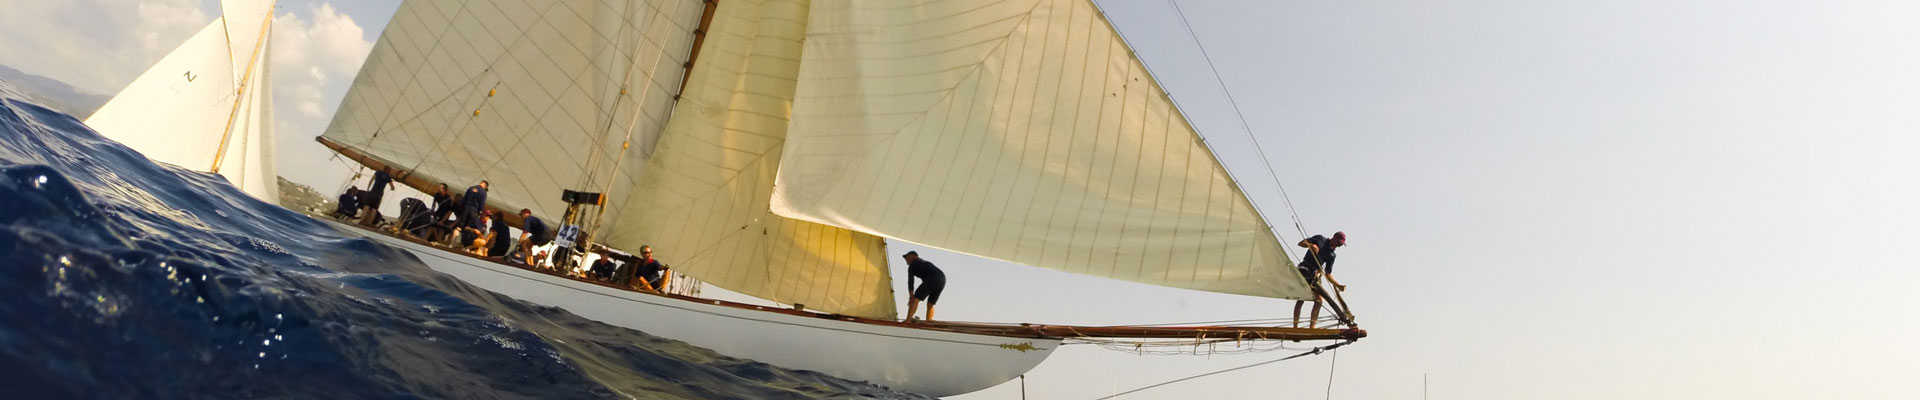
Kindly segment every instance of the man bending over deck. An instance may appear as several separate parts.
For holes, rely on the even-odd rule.
[[[908,264],[909,281],[908,288],[911,295],[909,299],[907,321],[913,321],[920,301],[925,301],[927,305],[926,321],[934,321],[934,306],[937,302],[944,288],[945,280],[944,273],[932,263],[919,258],[917,251],[910,251],[903,255]],[[915,285],[916,278],[922,281],[916,290]]]
[[[489,188],[489,183],[483,179],[477,184],[468,188],[460,199],[460,208],[462,223],[464,225],[473,225],[470,220],[480,218],[482,212],[485,208],[486,199]],[[484,225],[481,229],[485,229]]]
[[[519,212],[523,222],[523,230],[518,243],[518,249],[525,264],[529,266],[538,266],[533,248],[547,244],[548,234],[548,228],[542,220],[533,216],[530,210],[524,208]]]
[[[1319,234],[1303,240],[1297,244],[1308,249],[1303,260],[1298,266],[1299,271],[1310,287],[1318,287],[1318,280],[1322,275],[1340,291],[1346,287],[1335,280],[1330,272],[1336,258],[1336,249],[1346,244],[1346,235],[1342,232],[1336,232],[1331,240]],[[1308,328],[1315,328],[1324,298],[1316,291]],[[1293,313],[1293,326],[1298,327],[1301,308],[1305,301],[1296,301]]]
[[[360,194],[360,190],[356,187],[350,187],[342,195],[338,197],[336,208],[331,215],[337,219],[352,219],[360,208],[359,204]]]

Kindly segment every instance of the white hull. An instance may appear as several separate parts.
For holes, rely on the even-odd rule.
[[[981,390],[1014,379],[1042,362],[1060,344],[1058,339],[1016,338],[926,330],[753,310],[628,291],[563,278],[475,259],[400,239],[344,228],[349,231],[410,251],[435,270],[480,287],[525,301],[561,308],[590,319],[704,347],[720,353],[792,369],[813,370],[846,379],[864,381],[904,391],[934,396],[949,396]]]

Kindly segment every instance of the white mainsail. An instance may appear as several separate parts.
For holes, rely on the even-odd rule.
[[[455,193],[484,179],[492,182],[488,202],[495,208],[510,210],[527,208],[548,219],[559,217],[567,205],[560,198],[562,190],[605,191],[618,197],[631,191],[667,118],[703,7],[698,0],[601,1],[597,0],[412,0],[404,2],[378,41],[323,137],[347,146],[429,180],[447,183]],[[618,201],[608,203],[607,218],[617,218],[629,205]]]
[[[672,267],[728,289],[768,300],[834,313],[885,319],[896,317],[883,238],[831,226],[784,218],[769,212],[768,204],[783,145],[806,27],[808,0],[729,0],[717,4],[704,46],[680,101],[636,192],[624,199],[638,208],[612,224],[606,243],[627,248],[649,245],[673,257]]]
[[[215,20],[160,60],[87,119],[86,123],[98,132],[136,150],[154,160],[196,170],[220,174],[249,195],[271,202],[278,201],[277,180],[273,160],[270,77],[267,67],[270,47],[273,1],[223,0],[223,17]]]
[[[1195,290],[1296,299],[1312,297],[1265,220],[1091,0],[1013,0],[987,3],[923,0],[892,2],[821,1],[813,4],[786,145],[771,206],[777,214],[976,255],[1075,273]]]

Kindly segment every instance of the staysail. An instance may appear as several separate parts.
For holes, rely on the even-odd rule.
[[[154,65],[86,120],[91,128],[158,161],[200,171],[218,173],[250,195],[269,201],[278,201],[277,182],[273,161],[270,77],[268,71],[273,1],[228,0],[221,3],[224,16],[216,19]]]
[[[1301,300],[1312,296],[1267,223],[1116,31],[1090,0],[1016,0],[985,2],[918,0],[893,2],[819,1],[812,5],[792,114],[771,206],[780,215],[976,255],[1076,273],[1180,288]]]
[[[525,1],[521,0],[405,0],[378,41],[323,137],[433,182],[447,183],[455,193],[481,180],[492,181],[488,202],[497,209],[530,209],[544,218],[558,218],[566,207],[559,197],[563,190],[605,191],[617,197],[628,192],[640,174],[671,108],[702,8],[699,0],[602,1],[598,0]],[[609,201],[605,216],[617,219],[629,204]]]
[[[776,216],[767,207],[780,159],[808,20],[806,0],[727,0],[717,5],[699,61],[695,64],[685,91],[636,191],[624,199],[635,208],[613,224],[605,240],[616,247],[635,248],[644,244],[672,253],[674,270],[691,274],[720,287],[766,299],[832,313],[889,319],[896,315],[883,239],[859,232]]]

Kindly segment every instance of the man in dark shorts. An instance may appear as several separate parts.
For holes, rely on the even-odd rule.
[[[365,226],[372,226],[379,220],[378,211],[383,199],[385,191],[393,186],[392,168],[388,167],[375,172],[370,185],[362,199],[361,207],[368,209],[359,223]]]
[[[517,244],[522,261],[529,266],[536,266],[533,247],[548,244],[549,236],[548,228],[542,220],[534,216],[529,209],[524,208],[519,212],[523,222],[523,232]]]
[[[454,222],[449,220],[448,216],[454,213],[456,206],[446,184],[438,184],[438,192],[432,196],[432,203],[431,220],[434,224],[429,230],[429,241],[450,243],[453,241],[444,237],[450,235],[454,230]]]
[[[911,295],[909,299],[907,321],[913,321],[920,301],[925,301],[927,305],[926,321],[934,321],[934,306],[937,302],[944,287],[946,279],[944,273],[932,263],[924,260],[919,257],[916,251],[910,251],[902,256],[908,264],[909,283],[908,288]],[[922,281],[916,290],[915,283],[916,278]]]
[[[477,185],[469,187],[462,196],[460,200],[460,213],[461,225],[473,225],[471,220],[480,218],[486,206],[486,199],[489,187],[489,183],[483,179]]]
[[[1320,235],[1316,235],[1302,240],[1298,245],[1308,249],[1302,261],[1298,266],[1298,271],[1311,287],[1317,287],[1319,279],[1322,275],[1338,289],[1343,290],[1345,286],[1332,279],[1331,270],[1336,258],[1336,249],[1346,243],[1346,235],[1342,232],[1336,232],[1331,239]],[[1309,328],[1317,327],[1317,321],[1324,299],[1316,293],[1309,322]],[[1301,308],[1305,301],[1296,301],[1293,313],[1293,326],[1298,327]]]
[[[510,226],[506,221],[504,214],[496,217],[491,218],[489,239],[491,240],[488,255],[495,258],[504,260],[511,249],[512,241],[512,236]]]

